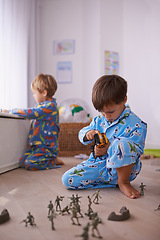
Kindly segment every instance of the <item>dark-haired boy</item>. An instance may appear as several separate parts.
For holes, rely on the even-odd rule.
[[[105,147],[99,148],[95,145],[94,149],[95,157],[91,152],[89,159],[67,171],[62,178],[64,185],[71,189],[103,188],[106,187],[114,187],[118,184],[120,189],[127,197],[132,198],[140,197],[140,192],[131,186],[130,181],[134,180],[141,170],[141,165],[140,156],[142,155],[144,147],[147,129],[147,125],[140,118],[136,116],[126,104],[127,100],[127,82],[121,77],[117,75],[104,75],[95,82],[92,92],[92,102],[96,110],[100,111],[100,116],[94,118],[89,126],[83,128],[79,133],[79,139],[84,144],[90,144],[94,139],[94,135],[99,132],[101,133],[105,133],[109,141]]]

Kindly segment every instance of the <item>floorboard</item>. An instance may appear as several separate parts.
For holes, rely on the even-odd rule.
[[[81,161],[72,157],[63,158],[62,159],[65,163],[65,165],[57,169],[42,171],[30,171],[20,168],[14,170],[0,175],[0,212],[5,208],[9,211],[11,219],[7,222],[0,225],[0,240],[26,240],[30,239],[35,240],[50,240],[52,239],[61,240],[84,239],[81,237],[76,237],[76,235],[81,235],[83,231],[83,228],[89,221],[88,217],[84,214],[88,211],[88,200],[87,195],[92,196],[95,191],[94,189],[74,191],[65,189],[61,181],[61,177],[64,172]],[[160,210],[154,211],[160,205],[160,170],[160,159],[154,158],[155,159],[142,160],[143,166],[142,170],[138,177],[132,182],[133,186],[138,189],[142,181],[146,186],[146,190],[143,196],[138,199],[131,200],[123,195],[118,188],[111,188],[101,189],[100,194],[101,198],[99,204],[92,204],[93,211],[97,212],[102,221],[98,226],[99,231],[103,239],[115,240],[151,240],[160,240]],[[76,193],[83,198],[81,198],[81,211],[85,218],[79,218],[81,226],[72,225],[71,216],[67,215],[61,216],[58,212],[54,222],[56,231],[51,230],[51,224],[47,217],[48,209],[47,207],[50,200],[55,201],[57,195],[65,196],[61,204],[62,208],[69,204],[71,195]],[[121,222],[110,221],[107,219],[110,213],[114,211],[115,213],[119,214],[119,211],[122,206],[126,206],[130,211],[131,216],[128,220]],[[32,226],[25,227],[21,221],[25,219],[29,211],[33,214],[37,226],[31,227]],[[91,227],[89,233],[89,240],[96,239],[91,236]]]

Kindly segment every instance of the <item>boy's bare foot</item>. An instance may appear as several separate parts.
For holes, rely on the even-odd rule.
[[[141,197],[140,196],[140,192],[136,190],[136,189],[131,186],[130,182],[128,183],[119,183],[119,187],[122,193],[123,193],[128,197],[132,199],[137,198]]]
[[[57,158],[55,159],[56,165],[64,165],[64,163],[60,158]]]

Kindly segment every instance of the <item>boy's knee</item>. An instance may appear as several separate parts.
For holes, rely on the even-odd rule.
[[[67,187],[69,187],[69,174],[66,172],[65,172],[62,177],[62,183]]]
[[[70,175],[71,171],[69,170],[63,174],[62,178],[62,182],[67,188],[71,188],[71,186],[73,190],[74,188],[74,186],[72,186],[73,182],[75,186],[75,177]]]

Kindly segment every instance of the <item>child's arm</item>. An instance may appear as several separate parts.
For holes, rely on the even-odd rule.
[[[37,107],[25,109],[17,109],[9,110],[8,113],[15,114],[25,118],[34,119],[39,119],[44,117],[49,114],[52,115],[54,115],[55,114],[53,110],[54,110],[53,108],[54,106],[53,102],[50,102],[46,104],[39,104],[35,106]]]
[[[93,119],[91,123],[89,123],[91,124],[83,128],[79,131],[79,136],[78,134],[79,139],[82,144],[86,145],[92,142],[94,138],[94,134],[98,132],[98,130],[96,130],[96,128],[95,119]]]

